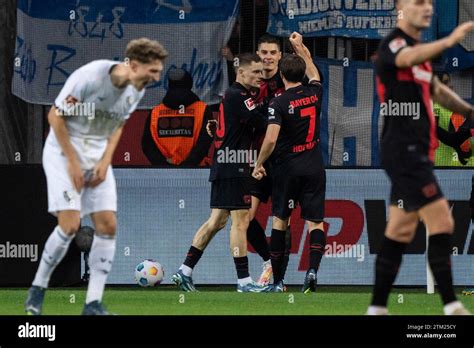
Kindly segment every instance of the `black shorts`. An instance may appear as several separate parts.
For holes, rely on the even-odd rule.
[[[257,198],[261,201],[259,202],[267,203],[269,198],[272,194],[272,179],[268,172],[266,177],[265,175],[261,180],[258,180],[252,177],[250,185],[251,185],[251,195]]]
[[[249,209],[251,205],[250,184],[250,177],[237,177],[239,178],[218,179],[211,182],[211,194],[210,205],[211,209],[225,209],[230,210]]]
[[[283,220],[289,219],[292,210],[298,202],[301,207],[301,218],[313,222],[322,222],[324,218],[326,183],[325,169],[321,169],[319,173],[313,175],[303,176],[289,176],[284,173],[274,173],[273,180],[272,209],[273,215]]]
[[[426,154],[416,150],[416,146],[413,147],[414,151],[409,151],[407,146],[401,146],[395,150],[383,149],[381,159],[381,163],[392,183],[390,198],[390,204],[402,208],[408,212],[416,211],[424,206],[437,200],[444,196],[437,182],[433,169],[433,164]]]

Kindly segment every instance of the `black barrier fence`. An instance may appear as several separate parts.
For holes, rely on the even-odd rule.
[[[45,243],[57,223],[56,218],[47,212],[47,201],[46,180],[41,166],[37,165],[20,166],[0,166],[0,191],[3,197],[0,201],[0,220],[2,224],[0,236],[0,286],[30,286],[39,264]],[[81,284],[81,253],[75,243],[71,243],[70,249],[65,257],[53,274],[51,280],[51,286],[64,286]]]

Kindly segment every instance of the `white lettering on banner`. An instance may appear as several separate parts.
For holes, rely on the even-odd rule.
[[[345,10],[374,11],[386,11],[393,10],[395,6],[394,0],[280,0],[278,1],[271,1],[271,13],[273,14],[279,12],[284,14],[285,3],[287,10],[292,10],[295,16],[299,16],[322,13],[329,11]]]
[[[13,94],[28,102],[36,104],[51,104],[60,91],[69,75],[88,62],[99,59],[125,60],[124,51],[130,37],[148,36],[153,37],[153,33],[160,32],[159,40],[169,53],[161,81],[148,85],[146,94],[138,107],[149,108],[155,106],[157,100],[162,100],[166,92],[168,72],[177,67],[183,68],[191,73],[194,81],[193,90],[201,100],[209,104],[218,104],[228,84],[227,69],[223,69],[226,60],[218,53],[230,36],[238,11],[238,2],[234,0],[227,1],[225,6],[216,0],[207,0],[205,5],[191,8],[190,1],[182,0],[184,14],[192,10],[192,16],[197,16],[201,20],[184,21],[178,25],[172,22],[161,23],[157,21],[163,12],[170,11],[172,2],[179,7],[179,1],[159,1],[161,7],[155,12],[155,5],[150,10],[150,22],[145,18],[140,23],[126,22],[137,16],[133,6],[117,6],[105,9],[99,2],[84,7],[78,0],[75,10],[75,17],[50,18],[51,14],[44,11],[35,16],[30,16],[19,7],[17,13],[17,44],[14,58],[19,58],[20,66],[14,68],[12,87]],[[132,0],[117,0],[116,4],[133,4]],[[226,17],[222,13],[211,9],[225,7]],[[180,37],[179,43],[175,37]]]

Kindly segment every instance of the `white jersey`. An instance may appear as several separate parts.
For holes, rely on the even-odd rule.
[[[123,88],[118,88],[112,84],[109,72],[111,68],[120,62],[109,60],[95,60],[81,67],[70,75],[55,101],[55,105],[65,119],[65,123],[73,145],[78,155],[83,169],[91,169],[101,158],[107,145],[107,139],[129,118],[131,113],[135,110],[146,90],[138,91],[131,83]],[[56,147],[60,147],[52,130],[47,138],[47,144]],[[67,104],[68,96],[78,101],[74,104]]]

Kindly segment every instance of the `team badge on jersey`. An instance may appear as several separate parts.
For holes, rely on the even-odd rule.
[[[271,120],[275,119],[275,112],[274,108],[269,107],[268,110],[268,115],[269,113],[268,119]]]
[[[253,98],[249,98],[245,100],[245,104],[248,110],[250,111],[254,109],[255,109],[255,105],[252,99]]]
[[[432,183],[430,183],[422,188],[422,192],[425,197],[429,198],[435,196],[438,192],[438,190],[436,184]]]
[[[405,39],[401,38],[396,38],[389,43],[389,47],[392,53],[396,53],[401,49],[407,46],[407,43]]]
[[[64,191],[63,194],[63,196],[66,201],[66,202],[70,203],[74,200],[74,196],[75,196],[73,191]]]

